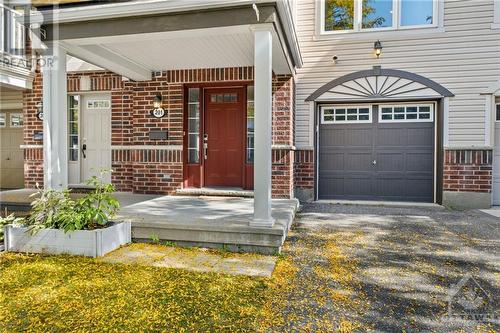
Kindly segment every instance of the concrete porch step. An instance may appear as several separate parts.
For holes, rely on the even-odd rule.
[[[173,242],[180,246],[195,246],[213,248],[224,248],[230,251],[240,251],[267,254],[274,254],[279,253],[294,219],[299,204],[297,200],[273,200],[272,206],[275,223],[272,228],[260,227],[251,227],[249,223],[253,217],[253,200],[248,198],[196,197],[166,196],[131,206],[125,207],[121,210],[117,219],[130,221],[132,225],[132,238],[137,241],[148,242],[156,240]]]
[[[173,242],[177,245],[189,247],[224,248],[230,251],[239,252],[251,252],[265,254],[275,254],[279,253],[287,235],[292,222],[291,220],[278,220],[273,228],[260,228],[250,227],[243,224],[236,223],[229,225],[228,223],[216,225],[210,224],[206,224],[201,221],[191,224],[177,224],[165,222],[161,222],[145,221],[132,223],[132,237],[135,241],[148,242],[155,240]]]
[[[240,188],[222,187],[205,187],[203,188],[192,188],[180,189],[176,190],[176,195],[189,196],[213,196],[230,197],[234,197],[253,198],[254,192],[250,190],[245,190]]]

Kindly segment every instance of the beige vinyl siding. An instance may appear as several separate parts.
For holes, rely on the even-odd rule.
[[[296,143],[298,148],[311,148],[313,144],[313,118],[309,104],[303,101],[314,91],[331,80],[350,73],[371,68],[375,65],[412,72],[431,79],[449,89],[456,96],[450,99],[449,146],[458,147],[485,146],[485,97],[479,94],[500,79],[500,30],[490,29],[493,22],[493,0],[446,0],[444,4],[444,20],[438,28],[401,30],[397,31],[346,33],[325,35],[319,35],[319,22],[316,18],[320,4],[319,0],[301,0],[298,4],[298,36],[304,63],[303,68],[298,71],[297,82]],[[376,59],[373,53],[373,43],[380,38],[383,48],[381,59]],[[338,55],[338,63],[334,64],[332,60],[333,55]]]
[[[23,96],[22,91],[6,90],[0,90],[0,110],[4,110],[6,109],[10,110],[17,109],[22,110],[23,106]]]

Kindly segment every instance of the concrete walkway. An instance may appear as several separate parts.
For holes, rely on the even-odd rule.
[[[167,268],[182,269],[200,272],[211,272],[235,275],[243,275],[259,277],[270,277],[276,264],[277,257],[249,254],[219,253],[205,249],[185,249],[160,245],[144,244],[131,244],[131,245],[123,247],[97,260],[110,263],[136,264],[150,266]]]

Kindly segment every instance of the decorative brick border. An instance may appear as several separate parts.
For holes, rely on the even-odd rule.
[[[295,187],[299,188],[310,189],[314,189],[315,184],[314,183],[315,176],[314,174],[315,170],[314,163],[314,150],[297,150],[295,153]]]
[[[492,167],[493,155],[492,150],[486,150],[446,150],[444,160],[443,191],[466,192],[476,192],[491,193],[492,185]]]

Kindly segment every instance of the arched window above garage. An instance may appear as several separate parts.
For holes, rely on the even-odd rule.
[[[405,71],[390,69],[383,69],[379,66],[375,66],[370,70],[365,70],[352,73],[338,78],[329,82],[317,90],[306,99],[306,101],[367,101],[390,100],[413,100],[433,98],[451,97],[455,96],[449,90],[434,81],[419,75]]]

